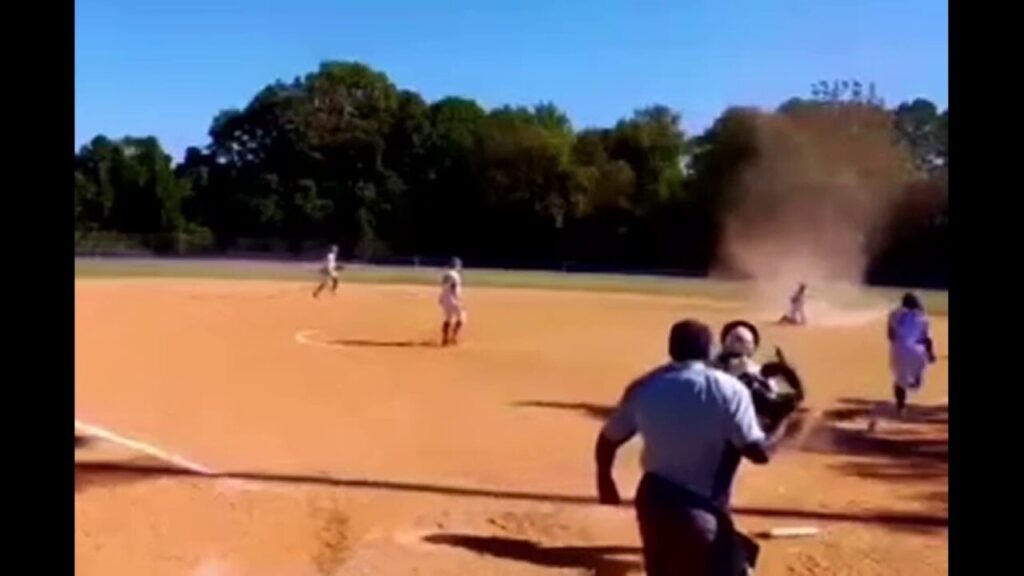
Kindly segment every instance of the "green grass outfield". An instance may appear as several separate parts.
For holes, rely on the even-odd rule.
[[[466,282],[478,286],[618,292],[703,297],[740,302],[750,296],[753,287],[749,283],[701,278],[685,278],[645,275],[566,273],[551,271],[520,271],[470,268],[465,271]],[[76,258],[75,263],[75,279],[104,278],[197,278],[251,280],[317,281],[317,263],[279,262],[235,260],[128,259]],[[436,285],[441,271],[436,268],[357,265],[347,265],[341,276],[343,282],[391,284]],[[902,290],[897,288],[867,288],[857,291],[857,297],[845,296],[839,304],[859,305],[895,302]],[[943,291],[922,291],[921,295],[930,313],[944,315],[948,310],[948,293]]]

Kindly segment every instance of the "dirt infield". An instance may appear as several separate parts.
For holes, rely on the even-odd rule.
[[[717,326],[745,311],[734,303],[676,297],[468,287],[469,318],[463,347],[436,348],[439,315],[432,287],[343,285],[336,298],[311,299],[311,285],[291,282],[200,280],[95,279],[76,282],[76,416],[86,442],[76,457],[76,570],[82,575],[193,575],[197,576],[399,574],[642,574],[630,508],[610,509],[594,505],[592,445],[601,419],[629,379],[663,358],[668,325],[680,317],[697,316]],[[803,329],[764,327],[765,341],[782,346],[805,374],[810,398],[803,429],[768,468],[743,467],[734,502],[740,527],[755,532],[778,526],[818,526],[823,532],[814,538],[764,541],[758,575],[928,575],[947,573],[947,372],[944,359],[934,367],[906,422],[887,416],[888,375],[881,319],[872,318]],[[636,442],[624,448],[616,473],[624,493],[630,493],[639,475]],[[944,354],[947,337],[945,318],[933,319],[937,349]],[[178,474],[191,468],[208,475]]]

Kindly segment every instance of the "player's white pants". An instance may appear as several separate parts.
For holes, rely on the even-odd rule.
[[[899,343],[890,343],[890,365],[896,385],[908,391],[915,391],[923,385],[924,373],[928,363],[928,356],[925,348],[922,344]]]
[[[795,323],[802,324],[806,323],[806,317],[803,302],[798,304],[791,304],[787,315],[786,316],[789,320]]]
[[[466,312],[459,301],[449,298],[442,297],[439,302],[443,311],[444,321],[447,323],[466,323]]]

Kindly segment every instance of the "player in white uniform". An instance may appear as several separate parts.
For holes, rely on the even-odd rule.
[[[313,298],[318,298],[320,294],[329,284],[331,288],[332,295],[336,294],[339,282],[338,275],[338,270],[343,267],[337,262],[338,248],[336,245],[332,245],[325,259],[324,266],[320,269],[324,277],[313,293]]]
[[[452,258],[449,268],[443,273],[439,303],[443,312],[444,319],[442,327],[442,346],[457,344],[459,333],[466,320],[466,313],[462,301],[461,259],[457,258]]]
[[[807,285],[804,283],[800,283],[796,291],[790,298],[790,307],[788,312],[778,321],[783,324],[802,325],[806,324],[806,315],[804,310],[806,297]]]
[[[921,302],[915,294],[907,292],[903,297],[901,305],[889,314],[887,328],[887,337],[890,347],[890,364],[894,379],[894,393],[897,410],[901,415],[905,413],[908,392],[917,391],[922,386],[924,373],[928,364],[936,362],[929,330],[929,324]]]

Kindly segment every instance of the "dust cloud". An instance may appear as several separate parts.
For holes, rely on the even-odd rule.
[[[833,304],[848,297],[836,293],[861,285],[873,251],[871,243],[872,233],[886,225],[913,175],[909,154],[897,143],[889,116],[884,110],[864,105],[846,104],[772,113],[755,113],[752,120],[756,154],[740,175],[731,193],[732,201],[723,221],[724,233],[718,249],[717,269],[754,279],[756,300],[778,318],[797,284],[805,281],[812,289],[807,311],[812,321],[826,317],[841,320],[843,307]]]

